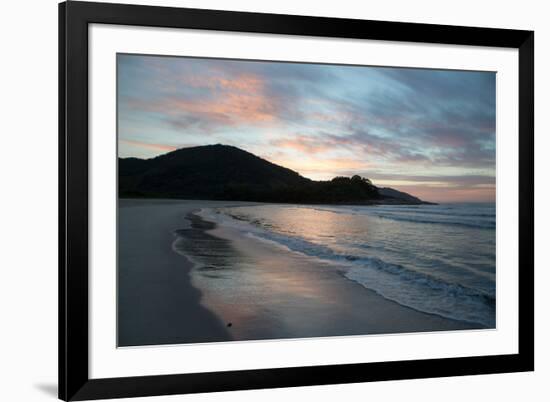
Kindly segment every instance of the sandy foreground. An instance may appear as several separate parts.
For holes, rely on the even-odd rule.
[[[201,208],[237,204],[233,202],[155,200],[119,200],[118,335],[118,346],[293,338],[469,329],[477,326],[417,311],[388,300],[342,276],[342,267],[327,264],[247,236],[229,227],[211,227],[197,217],[189,221],[189,214]],[[174,235],[179,230],[179,239]]]
[[[220,341],[226,341],[232,339],[220,319],[200,304],[201,292],[191,285],[190,272],[193,266],[188,260],[175,252],[172,247],[175,238],[174,231],[186,226],[187,222],[184,217],[190,211],[196,208],[196,204],[192,203],[157,200],[120,200],[118,215],[118,346],[125,346]]]

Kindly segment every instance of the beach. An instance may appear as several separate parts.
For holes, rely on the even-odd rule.
[[[193,265],[185,258],[173,251],[172,245],[175,239],[174,231],[186,226],[185,215],[196,207],[196,204],[159,200],[119,200],[118,221],[118,312],[118,346],[127,346],[200,342],[225,341],[232,339],[219,318],[200,304],[201,292],[191,285],[190,273]]]
[[[388,299],[345,276],[345,265],[313,258],[280,245],[242,232],[234,227],[211,222],[200,210],[251,204],[232,202],[158,200],[134,200],[120,199],[119,204],[118,324],[118,346],[125,346],[275,339],[398,333],[485,328],[479,324],[451,319],[410,308]]]

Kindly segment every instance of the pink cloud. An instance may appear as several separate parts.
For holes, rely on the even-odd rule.
[[[223,90],[234,90],[242,92],[257,92],[264,89],[264,82],[257,76],[250,74],[241,74],[234,78],[226,78],[213,76],[197,75],[186,75],[183,80],[184,84],[197,88],[205,88]]]
[[[165,151],[167,152],[176,150],[179,147],[163,144],[147,143],[139,141],[121,139],[120,142],[130,145],[157,151]]]
[[[202,96],[188,97],[171,95],[156,101],[147,102],[135,99],[128,101],[128,105],[137,109],[146,110],[161,113],[172,118],[176,122],[180,119],[190,118],[194,121],[200,121],[204,124],[215,125],[233,126],[241,124],[266,124],[276,121],[278,110],[276,102],[266,94],[265,84],[259,77],[248,74],[244,74],[231,79],[196,75],[185,77],[185,84],[192,87],[209,89],[207,97]]]
[[[303,136],[297,135],[293,138],[285,138],[274,140],[270,143],[274,146],[282,148],[290,149],[309,154],[316,154],[331,150],[331,146],[323,139],[307,136]]]
[[[291,158],[283,153],[279,152],[274,155],[265,158],[274,163],[291,169],[298,172],[306,177],[317,180],[327,180],[340,175],[347,175],[347,171],[363,171],[372,167],[370,163],[358,159],[342,157],[324,158],[307,157],[299,158]]]

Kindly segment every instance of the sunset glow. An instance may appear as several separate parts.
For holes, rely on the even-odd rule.
[[[290,168],[311,179],[326,180],[338,176],[362,175],[369,178],[378,186],[389,186],[433,202],[495,202],[495,74],[491,72],[475,72],[250,61],[196,58],[118,55],[118,148],[120,157],[150,158],[179,148],[219,143],[236,146],[277,164]]]

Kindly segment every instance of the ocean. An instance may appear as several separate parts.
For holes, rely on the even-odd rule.
[[[463,203],[464,204],[357,206],[317,206],[266,204],[247,206],[203,208],[198,215],[222,227],[228,226],[246,236],[276,245],[283,251],[300,254],[320,263],[318,269],[330,269],[330,263],[343,267],[342,274],[345,278],[373,291],[385,298],[416,310],[456,320],[478,324],[492,329],[496,325],[495,302],[495,243],[495,204]]]

